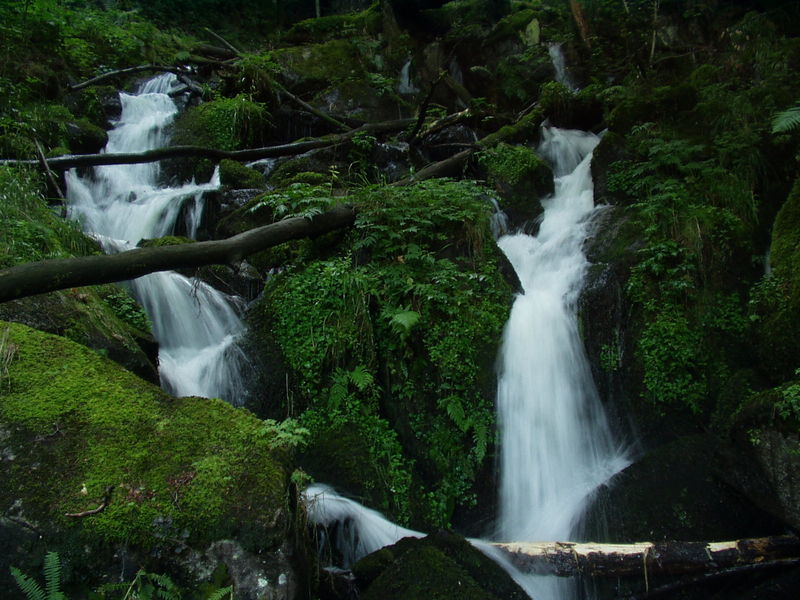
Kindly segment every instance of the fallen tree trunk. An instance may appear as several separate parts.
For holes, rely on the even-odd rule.
[[[440,177],[450,177],[460,175],[465,165],[467,160],[476,150],[472,148],[460,152],[444,160],[428,165],[414,174],[399,180],[391,184],[395,186],[407,186],[423,180]]]
[[[230,159],[240,161],[249,161],[301,154],[314,149],[333,146],[347,141],[360,132],[369,133],[382,133],[402,130],[414,123],[415,119],[402,119],[391,121],[363,125],[344,133],[286,144],[234,151],[226,151],[196,146],[176,146],[157,149],[139,153],[107,153],[61,156],[48,159],[48,164],[51,169],[66,170],[71,168],[122,164],[133,164],[153,162],[169,158],[192,157],[210,158],[215,160]],[[1,166],[35,166],[40,164],[38,160],[24,160],[6,159],[0,161]]]
[[[355,218],[354,208],[347,206],[338,206],[309,220],[303,217],[295,217],[248,231],[223,240],[191,243],[180,245],[137,249],[117,254],[47,260],[19,265],[0,271],[0,302],[67,288],[108,283],[132,279],[152,272],[196,267],[213,264],[233,264],[254,253],[287,241],[307,237],[316,237],[325,233],[351,225]]]
[[[800,539],[794,536],[774,536],[722,542],[644,542],[629,544],[571,543],[549,542],[527,543],[496,543],[492,545],[504,553],[517,568],[524,572],[568,576],[583,574],[593,576],[630,576],[677,575],[710,572],[765,561],[800,557]]]
[[[140,72],[153,71],[158,71],[171,72],[177,74],[182,74],[188,72],[183,68],[174,66],[162,65],[141,65],[107,72],[75,85],[69,85],[69,91],[77,91],[93,85],[99,84],[116,77]]]

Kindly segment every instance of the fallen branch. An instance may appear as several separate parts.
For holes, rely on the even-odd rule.
[[[108,505],[109,505],[113,491],[113,486],[107,486],[101,504],[96,508],[77,513],[66,513],[64,516],[74,518],[82,518],[103,512]]]
[[[19,265],[0,271],[0,302],[62,289],[121,281],[135,278],[152,272],[196,267],[213,264],[234,264],[254,253],[290,240],[306,237],[316,237],[325,233],[351,225],[356,217],[352,207],[342,205],[309,219],[296,217],[250,230],[223,240],[210,241],[171,246],[135,249],[117,254],[47,260]]]
[[[315,108],[290,92],[275,80],[273,80],[273,84],[278,90],[304,109],[325,121],[333,125],[337,128],[344,131],[348,131],[350,127],[326,113]]]
[[[403,130],[413,123],[414,119],[397,120],[371,124],[366,124],[341,134],[334,134],[318,138],[286,144],[234,151],[227,151],[196,146],[175,146],[138,153],[108,153],[60,156],[48,159],[48,164],[51,169],[66,170],[70,168],[122,164],[133,164],[153,162],[169,158],[192,157],[210,158],[215,160],[230,159],[240,161],[251,161],[266,158],[297,155],[314,149],[333,146],[346,142],[359,132],[380,133]],[[0,165],[6,166],[39,166],[39,160],[2,159]]]
[[[410,175],[391,184],[395,186],[407,186],[423,180],[440,177],[447,177],[460,175],[468,158],[476,151],[471,148],[460,152],[448,158],[438,162],[430,164],[414,174]]]
[[[65,202],[66,198],[64,194],[61,190],[56,178],[49,166],[41,145],[38,140],[34,140],[35,150],[40,163],[51,185],[54,189],[58,197],[61,201],[61,217],[66,219],[66,204]]]
[[[77,91],[93,85],[96,85],[110,79],[120,76],[127,75],[139,72],[152,71],[158,71],[171,72],[177,74],[181,74],[187,71],[181,67],[164,65],[141,65],[107,72],[88,80],[78,84],[69,86],[69,91]]]
[[[676,542],[617,544],[543,542],[535,543],[497,543],[493,545],[505,553],[516,567],[525,572],[570,576],[581,574],[596,576],[631,576],[676,575],[719,571],[723,569],[734,568],[766,561],[800,557],[800,539],[794,536],[775,536],[770,537],[711,543],[701,542]]]

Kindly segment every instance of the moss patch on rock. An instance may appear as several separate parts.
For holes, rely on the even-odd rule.
[[[233,189],[249,189],[264,188],[266,181],[262,173],[254,169],[247,167],[236,161],[224,159],[220,163],[220,180],[222,185]]]
[[[361,593],[360,597],[366,600],[407,600],[452,599],[455,593],[459,598],[479,600],[523,600],[529,597],[498,564],[486,556],[459,535],[443,531],[420,539],[406,538],[394,545],[383,549],[362,559],[353,568]]]
[[[287,473],[282,452],[276,449],[275,430],[252,416],[221,401],[195,398],[174,398],[78,344],[16,324],[2,323],[4,368],[0,382],[0,420],[4,434],[5,459],[2,463],[4,485],[0,493],[3,510],[20,513],[49,535],[78,530],[94,542],[127,543],[146,548],[200,544],[223,537],[238,537],[248,548],[264,548],[279,544],[285,521]],[[96,507],[109,488],[113,492],[106,508],[91,518],[77,520],[64,515]]]

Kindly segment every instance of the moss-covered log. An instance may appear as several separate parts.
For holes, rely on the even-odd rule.
[[[775,560],[800,557],[800,540],[795,536],[776,536],[720,542],[642,542],[631,544],[616,544],[553,542],[521,542],[492,544],[507,554],[513,564],[522,571],[563,576],[586,574],[593,576],[630,576],[675,575],[711,572],[723,569]]]
[[[223,240],[160,247],[142,248],[113,255],[103,255],[49,260],[19,265],[0,271],[0,302],[56,290],[132,279],[152,272],[202,266],[212,264],[233,264],[258,251],[291,240],[306,237],[314,237],[350,225],[355,217],[355,211],[349,206],[338,206],[311,219],[295,217],[248,231]]]

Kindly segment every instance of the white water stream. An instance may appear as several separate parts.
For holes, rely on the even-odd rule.
[[[245,362],[235,340],[242,329],[237,300],[198,280],[187,278],[175,272],[159,272],[129,282],[133,293],[145,309],[152,323],[153,333],[159,344],[159,371],[163,387],[175,395],[218,397],[238,404],[243,387],[242,372]],[[202,213],[204,193],[219,188],[218,176],[207,184],[190,183],[179,187],[162,187],[159,182],[160,166],[155,163],[96,167],[90,175],[82,176],[74,169],[66,175],[70,218],[78,220],[85,231],[99,239],[106,253],[132,249],[142,239],[162,237],[173,233],[179,218],[183,217],[189,237],[195,237]],[[165,74],[145,82],[134,95],[120,93],[122,116],[110,132],[106,153],[139,152],[165,146],[168,140],[167,128],[179,110],[168,94],[177,79],[171,74]]]
[[[591,133],[545,127],[539,152],[552,163],[555,175],[555,194],[541,202],[545,212],[537,235],[516,234],[503,236],[498,242],[516,270],[524,291],[515,301],[504,332],[498,367],[498,416],[500,432],[500,508],[496,538],[500,541],[578,541],[582,538],[581,521],[596,489],[629,464],[625,451],[615,443],[595,387],[578,330],[576,306],[588,264],[582,250],[589,222],[595,211],[590,170],[591,153],[600,139]],[[424,535],[395,525],[376,513],[321,486],[312,486],[305,491],[311,521],[327,527],[336,524],[338,548],[348,564],[369,553],[404,537]],[[534,600],[563,600],[576,596],[576,584],[568,578],[522,575],[501,559],[484,541],[472,540],[475,545],[500,562]]]

